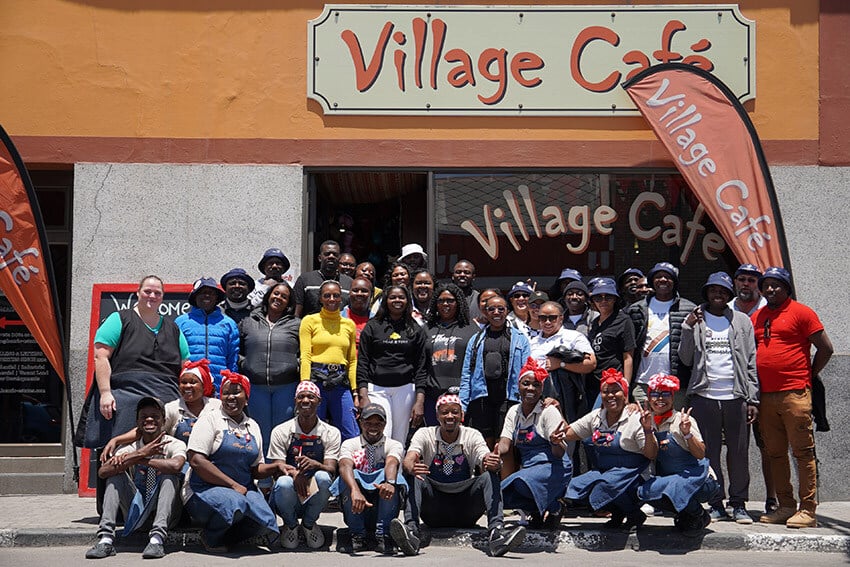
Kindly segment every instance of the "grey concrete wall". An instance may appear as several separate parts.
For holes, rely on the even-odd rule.
[[[150,273],[157,274],[168,283],[190,283],[203,274],[217,279],[231,267],[240,266],[258,277],[256,265],[264,250],[273,246],[281,248],[290,259],[296,273],[300,272],[302,227],[303,173],[301,166],[126,164],[77,164],[75,168],[70,350],[70,375],[77,416],[83,399],[88,348],[91,290],[94,283],[131,283]],[[65,490],[76,491],[71,474],[66,474]],[[65,470],[71,472],[70,452]]]

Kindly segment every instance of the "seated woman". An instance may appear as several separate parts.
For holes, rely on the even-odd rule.
[[[705,456],[705,447],[697,423],[690,415],[691,408],[685,412],[673,410],[673,395],[680,387],[678,378],[660,373],[652,376],[648,383],[648,397],[653,416],[653,428],[659,447],[655,462],[655,475],[639,488],[638,496],[655,507],[675,513],[674,525],[686,535],[697,536],[712,521],[709,512],[702,507],[702,503],[709,501],[719,488]]]
[[[503,506],[529,512],[532,518],[531,527],[557,528],[561,517],[561,505],[559,500],[564,494],[572,473],[571,460],[564,458],[566,447],[559,439],[554,442],[550,435],[565,428],[561,413],[553,406],[544,407],[542,401],[543,383],[548,376],[548,371],[538,366],[533,358],[529,357],[520,374],[519,384],[520,404],[509,407],[498,445],[499,454],[504,457],[516,448],[519,452],[521,468],[502,481]],[[544,523],[544,513],[548,513]]]
[[[186,361],[183,365],[178,383],[181,397],[165,404],[165,413],[164,432],[187,444],[189,436],[196,421],[202,413],[220,409],[221,403],[219,399],[213,398],[214,388],[207,358],[196,361]],[[117,447],[134,442],[141,438],[141,431],[137,427],[111,439],[102,452],[100,461],[104,463],[112,457]],[[184,473],[188,468],[188,463],[185,464]]]
[[[276,516],[254,484],[254,480],[286,473],[284,463],[265,464],[263,460],[262,439],[258,424],[244,413],[250,393],[250,382],[246,376],[225,370],[222,374],[220,411],[207,412],[197,420],[189,438],[188,454],[191,470],[183,488],[183,499],[187,510],[195,521],[204,525],[202,541],[207,551],[216,552],[226,551],[227,547],[255,536],[270,536],[275,541],[279,534]]]
[[[645,523],[646,516],[639,508],[637,489],[642,479],[641,475],[658,452],[657,440],[652,434],[652,415],[650,411],[626,412],[628,385],[620,371],[609,369],[602,373],[600,388],[602,406],[551,435],[552,442],[583,440],[590,453],[593,469],[571,480],[567,492],[567,499],[588,502],[594,511],[605,510],[611,512],[611,519],[606,523],[606,527],[632,529]]]

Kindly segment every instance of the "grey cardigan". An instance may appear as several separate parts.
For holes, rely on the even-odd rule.
[[[723,315],[730,322],[729,337],[732,353],[734,376],[733,394],[736,398],[745,399],[749,405],[759,405],[759,385],[756,368],[756,347],[753,326],[749,317],[745,314],[732,310],[727,307]],[[705,365],[705,339],[707,327],[704,321],[699,321],[694,328],[683,321],[681,328],[681,341],[678,347],[679,358],[684,365],[692,366],[692,374],[687,390],[687,396],[698,394],[707,390],[709,386]],[[701,305],[703,312],[707,312],[707,303]]]

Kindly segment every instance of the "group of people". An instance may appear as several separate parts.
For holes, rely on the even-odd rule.
[[[205,548],[218,551],[253,538],[318,549],[326,542],[318,520],[332,496],[338,500],[351,537],[344,550],[415,555],[428,538],[426,527],[471,527],[486,513],[489,554],[501,556],[522,543],[526,527],[556,529],[567,506],[588,507],[614,529],[636,529],[650,510],[670,512],[677,530],[696,536],[712,521],[753,522],[744,505],[749,498],[748,448],[751,425],[761,452],[768,497],[761,521],[799,528],[817,525],[811,383],[832,356],[832,346],[815,312],[794,300],[791,276],[784,268],[742,265],[733,276],[717,271],[706,280],[699,306],[678,295],[679,269],[662,261],[646,273],[631,267],[617,278],[584,278],[575,269],[564,269],[548,292],[522,280],[508,290],[474,288],[475,266],[465,259],[455,263],[450,281],[436,282],[421,245],[407,244],[378,287],[373,264],[359,263],[332,240],[320,245],[317,270],[301,274],[291,287],[283,277],[291,264],[281,249],[268,249],[259,263],[260,279],[236,267],[219,279],[199,278],[189,296],[190,311],[171,322],[159,315],[164,283],[154,275],[141,280],[138,305],[107,317],[94,340],[96,380],[86,435],[86,446],[100,450],[99,476],[106,481],[98,541],[85,555],[91,559],[113,555],[118,510],[124,512],[124,534],[147,526],[151,538],[142,556],[163,557],[166,530],[180,519],[181,506],[202,529]],[[799,508],[790,483],[789,446],[799,469]],[[509,529],[502,509],[517,510],[520,521]],[[728,500],[721,456],[727,446]]]

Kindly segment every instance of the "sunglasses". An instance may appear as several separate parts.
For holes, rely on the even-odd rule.
[[[661,398],[672,398],[674,394],[670,391],[653,391],[648,394],[648,397],[656,399]]]
[[[602,295],[596,295],[592,297],[593,301],[598,301],[596,302],[602,301],[606,302],[611,301],[615,301],[616,297],[612,295],[604,294],[600,294]]]
[[[539,315],[538,317],[539,321],[544,322],[554,322],[561,316],[559,315]]]
[[[507,311],[507,308],[503,306],[496,306],[494,307],[488,307],[487,306],[486,311],[490,313],[503,313]]]
[[[510,297],[517,298],[528,298],[529,296],[529,294],[528,293],[520,292],[516,292]]]

